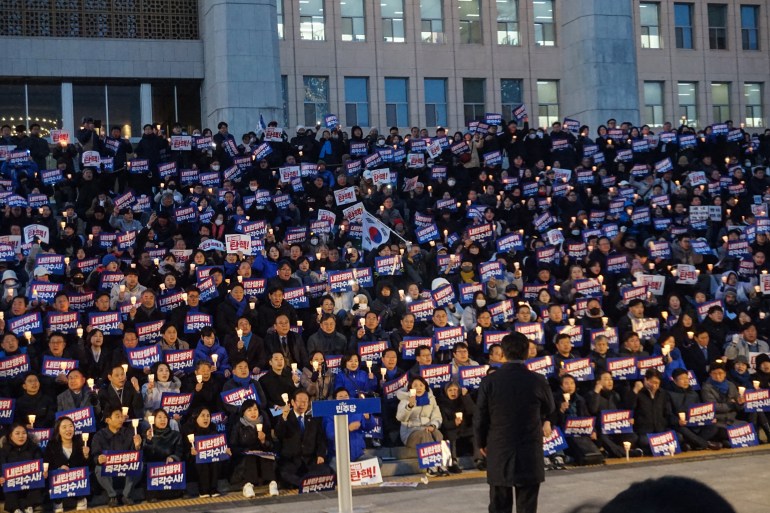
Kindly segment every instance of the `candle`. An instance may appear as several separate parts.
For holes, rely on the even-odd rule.
[[[154,383],[155,377],[155,375],[153,374],[149,374],[148,377],[148,382],[150,383]]]
[[[456,419],[459,419],[461,422],[463,419],[463,412],[456,412],[455,415]]]
[[[190,265],[190,269],[194,271],[196,267],[196,264],[195,263],[191,263]]]
[[[123,369],[124,373],[126,373],[128,369],[128,364],[122,364],[121,366]]]
[[[93,389],[94,385],[95,382],[93,378],[88,378],[87,381],[87,386],[91,389]]]
[[[188,442],[192,445],[194,444],[194,435],[192,434],[188,434],[190,435],[187,435]]]
[[[298,368],[298,367],[297,363],[292,363],[290,364],[292,372],[292,373],[296,373]]]
[[[570,326],[573,327],[574,327],[575,323],[575,319],[574,318],[570,318],[568,321]]]
[[[85,432],[86,433],[82,433],[82,439],[85,445],[86,444],[87,444],[89,437],[89,433]]]
[[[82,327],[78,327],[76,330],[76,331],[78,338],[82,338],[84,333],[84,331]]]
[[[475,330],[477,335],[480,335],[482,331],[482,327],[478,326],[476,326]]]
[[[669,355],[668,354],[670,353],[671,349],[668,345],[664,345],[661,349],[661,352],[664,357]]]
[[[739,386],[738,389],[739,395],[743,396],[746,390],[746,388],[742,386]]]
[[[129,408],[127,407],[122,407],[122,412],[123,416],[128,416],[129,410]]]
[[[363,328],[365,323],[365,319],[364,318],[360,318],[359,321],[359,325],[362,329]]]
[[[383,367],[383,368],[380,369],[380,374],[381,372],[382,379],[386,379],[385,378],[387,371],[387,369]]]
[[[47,473],[49,469],[49,466],[50,464],[44,461],[43,466],[44,473]]]
[[[754,388],[755,389],[760,389],[760,381],[756,380],[752,381]]]
[[[139,422],[139,419],[132,419],[131,422],[135,432],[135,435],[138,435],[137,430]]]
[[[31,331],[26,331],[25,330],[24,335],[28,342],[29,341],[30,341],[32,337],[32,335]]]
[[[681,421],[685,421],[686,419],[686,413],[684,412],[679,412],[678,414],[679,418]]]
[[[160,262],[159,258],[155,258],[154,257],[153,262],[156,267],[159,266],[159,262]]]
[[[70,258],[69,257],[65,257],[64,259],[65,265],[69,265],[70,261]]]
[[[203,380],[203,376],[200,374],[196,374],[196,380],[198,384],[201,384]]]
[[[369,371],[371,372],[372,365],[372,361],[371,360],[367,360],[366,363],[366,365]]]
[[[137,300],[135,296],[131,296],[130,299],[131,306],[132,305],[136,305],[136,302]]]
[[[412,397],[416,397],[416,389],[412,388],[410,388],[409,391],[409,396]]]
[[[288,404],[289,397],[287,393],[283,393],[282,395],[281,393],[281,399],[285,402],[283,403]]]
[[[257,431],[260,432],[261,432],[263,428],[263,424],[261,423],[257,423],[256,426]]]
[[[566,393],[563,393],[563,397],[565,402],[569,402],[572,394],[564,392]]]
[[[312,366],[314,371],[318,371],[319,366],[319,362],[315,360],[314,359],[311,363]]]
[[[298,328],[302,328],[303,324],[303,321],[302,320],[298,320],[297,323]]]
[[[629,460],[629,455],[631,447],[631,443],[627,441],[624,441],[623,444],[626,455],[626,459]]]
[[[692,331],[688,331],[687,334],[688,338],[691,339],[693,338],[694,334],[694,332]]]
[[[188,295],[185,291],[185,293],[182,293],[182,298],[185,303],[186,303],[188,299]]]
[[[239,328],[236,331],[238,338],[241,339],[243,335],[243,330]]]
[[[36,419],[36,415],[35,414],[31,414],[29,415],[28,416],[28,420],[31,426],[34,427],[34,424]]]
[[[602,317],[602,322],[604,327],[606,327],[608,323],[608,317]]]
[[[153,425],[154,427],[155,416],[153,415],[149,415],[148,417],[148,421],[152,428]]]
[[[218,359],[218,354],[212,354],[211,356],[212,362],[213,360],[214,367],[216,367]]]

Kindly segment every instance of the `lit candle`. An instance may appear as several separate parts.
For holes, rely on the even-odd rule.
[[[29,415],[28,416],[28,420],[31,426],[34,428],[34,424],[36,419],[36,415],[32,414],[31,414]]]

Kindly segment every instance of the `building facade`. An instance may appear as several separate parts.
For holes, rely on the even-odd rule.
[[[456,130],[488,112],[501,112],[506,119],[517,105],[526,104],[532,124],[544,126],[568,116],[595,127],[609,115],[652,126],[683,120],[700,127],[729,118],[750,128],[765,127],[770,69],[770,5],[760,0],[693,1],[581,0],[251,0],[0,0],[5,15],[0,20],[0,42],[5,57],[0,62],[0,118],[10,125],[37,120],[49,128],[75,129],[83,116],[91,116],[136,138],[143,123],[156,122],[166,126],[178,120],[189,128],[215,125],[224,118],[236,135],[255,127],[260,113],[286,127],[318,124],[326,113],[336,113],[343,125],[370,127],[446,126]]]

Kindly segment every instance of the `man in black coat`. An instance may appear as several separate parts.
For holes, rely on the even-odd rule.
[[[553,397],[545,378],[528,370],[524,365],[529,345],[528,338],[517,332],[507,335],[501,343],[508,363],[482,380],[478,395],[478,414],[474,420],[474,430],[481,454],[487,458],[487,481],[490,486],[490,513],[510,513],[513,509],[513,486],[516,490],[516,513],[536,513],[540,483],[545,479],[542,438],[551,432],[550,422],[546,420],[555,409]]]
[[[265,350],[267,354],[281,353],[284,357],[287,367],[293,363],[297,365],[300,370],[309,364],[309,359],[304,342],[298,334],[290,329],[291,327],[289,316],[284,313],[280,313],[275,317],[274,330],[268,333],[264,340]]]
[[[681,351],[683,360],[687,369],[692,370],[696,377],[699,383],[703,383],[709,377],[708,364],[721,357],[723,353],[719,346],[712,340],[708,331],[704,328],[700,328],[695,331],[692,344],[682,347]]]
[[[308,412],[310,405],[309,395],[303,390],[296,390],[291,401],[291,410],[288,405],[283,408],[282,415],[276,419],[275,432],[277,437],[281,444],[282,448],[278,462],[279,475],[284,482],[295,487],[299,487],[303,478],[309,475],[317,475],[327,473],[331,473],[331,469],[325,464],[327,445],[321,418],[313,418]]]
[[[144,408],[142,397],[140,392],[136,390],[132,384],[126,382],[126,375],[122,365],[116,365],[111,370],[108,376],[109,385],[99,391],[98,396],[102,412],[107,416],[111,415],[114,410],[128,407],[128,414],[127,418],[134,419],[139,419],[143,418]]]

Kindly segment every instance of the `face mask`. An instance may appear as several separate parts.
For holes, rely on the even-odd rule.
[[[339,139],[339,136],[335,134],[336,135],[332,135],[332,139],[336,140]]]
[[[84,284],[85,282],[85,278],[81,276],[77,276],[79,277],[75,277],[72,279],[72,283],[77,286],[80,286]]]
[[[588,311],[591,316],[597,316],[601,314],[601,309],[599,308],[590,308]]]
[[[532,133],[534,134],[530,134],[528,135],[529,139],[534,139],[536,136],[536,134]]]
[[[475,301],[476,305],[480,308],[483,308],[486,304],[486,300],[482,299],[479,299]]]
[[[537,133],[537,137],[540,138],[544,137],[543,136],[543,132],[538,131]]]
[[[213,165],[215,166],[211,166],[211,170],[214,171],[218,171],[220,170],[220,166],[218,165]]]
[[[573,236],[578,236],[580,235],[580,231],[578,230],[572,230],[571,233]]]
[[[249,190],[253,192],[257,191],[258,189],[258,187],[256,186],[249,186]]]
[[[384,139],[380,139],[377,141],[377,145],[379,146],[383,146],[385,145],[385,141]]]
[[[456,182],[456,180],[451,178],[447,180],[447,184],[451,187],[455,186]]]
[[[223,220],[221,219],[216,219],[215,221],[215,225],[220,226],[223,224]]]

